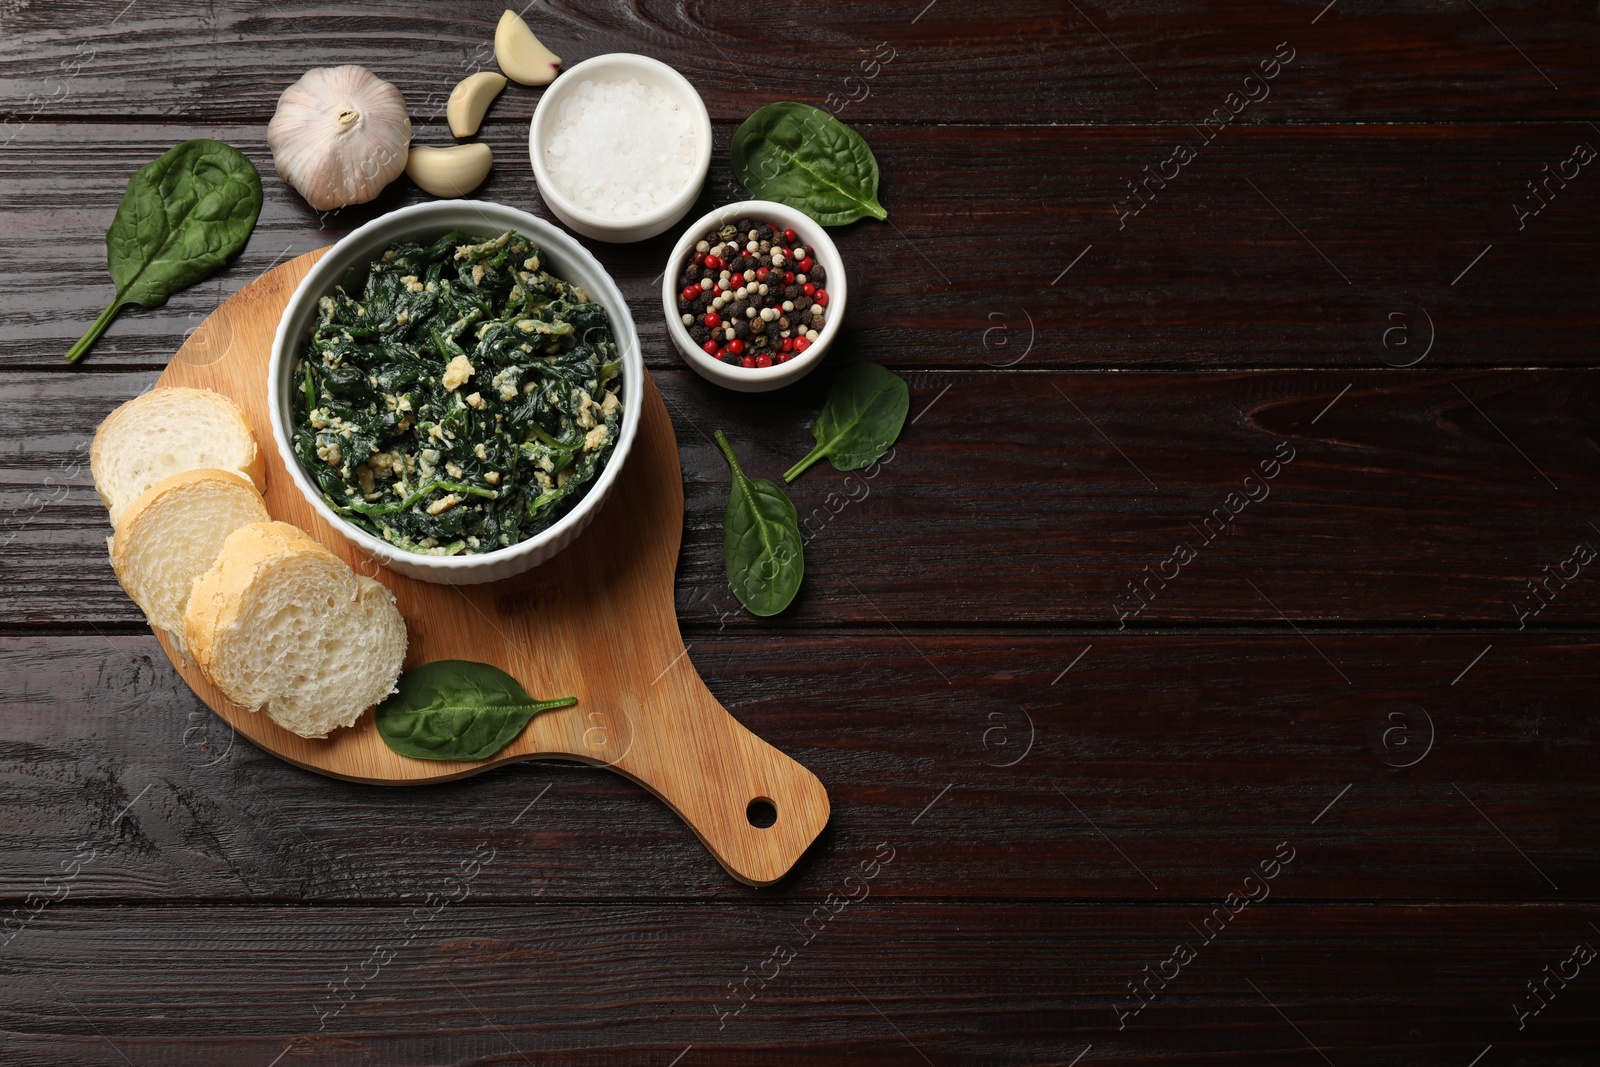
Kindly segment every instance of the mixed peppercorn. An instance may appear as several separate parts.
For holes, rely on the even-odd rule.
[[[825,287],[826,269],[815,260],[813,247],[802,244],[794,230],[751,219],[741,219],[708,232],[698,241],[680,272],[678,311],[693,340],[711,357],[748,368],[768,367],[788,361],[814,344],[825,325],[829,298]]]

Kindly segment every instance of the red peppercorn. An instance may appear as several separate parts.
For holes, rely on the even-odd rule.
[[[780,352],[776,357],[776,362],[781,363],[789,361],[791,357],[791,354],[786,352]]]
[[[805,273],[810,272],[814,265],[814,260],[808,256],[800,260],[799,264],[800,272]]]
[[[760,368],[771,367],[773,362],[770,356],[764,354],[754,356],[754,365]]]
[[[784,276],[784,285],[790,285],[794,284],[795,278],[794,272],[790,271],[785,271]]]
[[[809,348],[811,343],[808,339],[801,337],[794,340],[794,350],[797,354],[805,352]]]
[[[768,276],[769,268],[764,266],[756,268],[756,277],[759,282],[764,282]]]
[[[745,346],[742,340],[736,338],[728,342],[727,347],[730,353],[736,356],[743,355]]]
[[[802,285],[802,293],[807,296],[813,296],[817,290],[816,286],[812,282],[808,282]]]
[[[691,301],[697,298],[703,290],[697,283],[684,289],[680,295],[685,301]]]
[[[748,368],[754,368],[757,364],[756,357],[749,356],[745,356],[740,360],[741,366]]]
[[[709,355],[717,356],[718,346],[716,342],[712,340],[707,340],[702,346],[702,350]]]
[[[783,239],[791,244],[793,244],[799,237],[793,229],[785,229],[783,232]]]
[[[703,263],[706,268],[714,270],[720,269],[722,265],[720,257],[708,253],[704,258]]]
[[[815,303],[821,306],[826,307],[829,301],[829,295],[825,289],[817,289],[814,295],[814,299]]]
[[[714,284],[710,291],[713,298],[717,297],[722,295],[724,291],[720,285]]]
[[[794,338],[783,338],[780,345],[781,351],[786,352],[792,351],[794,347]]]
[[[707,311],[702,320],[707,327],[715,329],[722,324],[722,317],[715,311]]]

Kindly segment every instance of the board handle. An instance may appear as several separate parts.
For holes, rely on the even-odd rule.
[[[640,710],[627,751],[613,766],[656,794],[680,815],[717,859],[738,880],[757,887],[772,884],[789,872],[827,824],[831,810],[826,790],[814,773],[743,726],[716,700],[693,669],[675,672],[673,691]]]

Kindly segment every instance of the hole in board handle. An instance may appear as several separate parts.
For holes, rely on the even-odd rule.
[[[775,824],[777,817],[777,810],[772,800],[762,797],[757,797],[748,804],[746,814],[748,822],[754,827],[763,829],[768,828]]]

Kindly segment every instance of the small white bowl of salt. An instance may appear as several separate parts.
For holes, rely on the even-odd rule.
[[[693,85],[670,66],[640,54],[614,53],[590,58],[566,70],[546,89],[534,112],[530,128],[530,155],[539,190],[553,214],[578,234],[606,242],[627,243],[653,237],[678,223],[697,199],[709,168],[713,135],[707,109]]]

